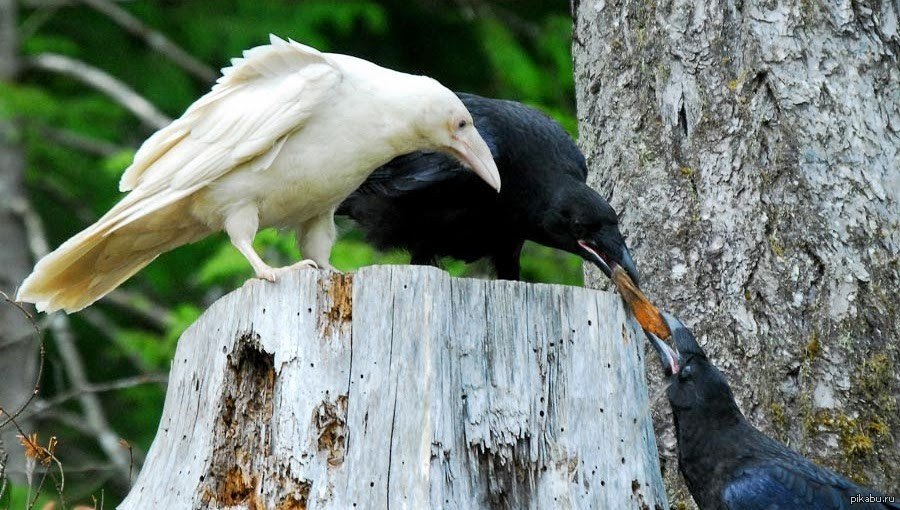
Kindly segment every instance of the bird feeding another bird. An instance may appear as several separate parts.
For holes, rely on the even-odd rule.
[[[633,311],[636,319],[643,329],[652,333],[662,339],[669,339],[671,333],[659,309],[655,307],[621,267],[616,266],[612,271],[612,278],[623,299]]]
[[[796,452],[765,435],[749,423],[739,409],[724,375],[711,363],[691,332],[680,321],[656,308],[621,268],[613,268],[612,277],[623,299],[632,311],[658,355],[669,382],[666,391],[673,413],[678,451],[679,467],[694,500],[701,510],[837,510],[855,508],[900,509],[893,501],[869,489],[858,486],[834,472],[816,465]],[[879,502],[853,501],[864,496]]]
[[[661,356],[666,356],[670,367],[677,372],[679,366],[677,353],[663,342],[671,337],[672,333],[660,311],[652,303],[621,267],[615,267],[612,271],[611,278],[615,284],[621,296],[631,310],[642,329],[660,339],[659,345],[653,344]]]
[[[862,508],[876,510],[900,510],[894,499],[857,485],[833,471],[817,465],[781,443],[765,435],[750,424],[739,408],[726,378],[710,361],[690,330],[669,314],[662,313],[663,320],[674,344],[674,349],[652,332],[645,333],[659,355],[664,370],[669,380],[666,393],[672,409],[678,452],[679,467],[693,498],[701,510],[837,510]]]
[[[431,78],[400,73],[351,56],[324,53],[298,43],[270,36],[270,44],[249,49],[226,68],[211,91],[192,104],[179,119],[152,135],[137,152],[134,161],[121,178],[120,190],[130,192],[98,221],[40,260],[19,289],[17,300],[34,303],[39,311],[77,311],[103,297],[162,253],[222,230],[250,263],[257,277],[274,281],[281,270],[268,266],[253,249],[252,240],[261,226],[295,229],[302,254],[309,259],[298,265],[330,268],[329,258],[336,236],[333,214],[339,203],[363,182],[372,171],[398,155],[423,150],[449,153],[499,192],[500,178],[488,146],[476,130],[470,113],[451,91]]]
[[[445,153],[419,152],[398,157],[376,170],[338,207],[338,214],[350,216],[366,235],[367,240],[382,250],[405,249],[410,253],[413,264],[436,264],[441,257],[448,256],[470,262],[483,258],[490,260],[499,279],[516,280],[520,278],[520,253],[526,240],[573,253],[596,265],[609,277],[613,266],[622,266],[636,283],[639,275],[618,226],[617,214],[603,197],[586,184],[587,168],[584,157],[568,133],[555,121],[539,110],[515,101],[488,98],[466,93],[456,93],[473,116],[476,127],[490,149],[504,184],[502,192],[497,194]],[[466,201],[454,199],[459,195],[466,196]]]

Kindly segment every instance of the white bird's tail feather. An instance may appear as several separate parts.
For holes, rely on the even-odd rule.
[[[41,259],[23,283],[17,294],[17,300],[34,303],[39,311],[51,312],[62,309],[69,313],[83,309],[110,292],[161,254],[177,247],[197,240],[209,234],[209,229],[191,215],[188,206],[190,198],[185,198],[159,208],[147,209],[144,201],[133,192],[94,224],[70,239],[54,251]],[[143,214],[135,214],[135,209],[143,209]],[[132,221],[123,223],[125,217]],[[141,221],[134,221],[136,215]]]
[[[254,172],[267,168],[279,154],[288,136],[303,126],[323,104],[327,104],[343,75],[328,57],[312,48],[272,36],[269,44],[248,50],[227,69],[211,91],[191,105],[182,116],[144,142],[120,182],[120,190],[131,192],[97,222],[39,261],[18,292],[18,300],[35,303],[39,310],[53,311],[60,309],[72,312],[86,307],[112,290],[162,253],[207,235],[210,229],[190,213],[194,194],[236,169]]]

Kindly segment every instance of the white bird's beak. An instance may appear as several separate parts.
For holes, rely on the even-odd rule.
[[[495,190],[500,192],[501,182],[497,167],[489,148],[475,128],[471,128],[452,136],[451,145],[447,148],[449,153],[455,157],[472,170]]]

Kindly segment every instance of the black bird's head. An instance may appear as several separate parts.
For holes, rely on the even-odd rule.
[[[596,265],[610,278],[615,266],[621,266],[636,284],[639,285],[638,272],[619,228],[616,212],[599,194],[584,183],[580,182],[557,194],[549,209],[543,212],[544,243],[576,254]]]
[[[675,349],[652,333],[645,333],[659,356],[665,373],[669,378],[667,394],[674,412],[697,412],[706,417],[722,416],[739,414],[732,392],[724,375],[711,363],[691,332],[685,325],[668,313],[662,312],[663,317],[672,334],[671,339]]]

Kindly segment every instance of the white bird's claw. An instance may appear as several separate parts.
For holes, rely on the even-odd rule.
[[[309,259],[305,259],[283,269],[306,269],[310,268],[315,269],[320,269],[319,265],[313,260]]]
[[[319,269],[322,269],[327,271],[331,271],[339,274],[343,274],[343,273],[329,263],[326,262],[326,263],[318,265]]]
[[[306,259],[298,262],[292,265],[278,268],[267,267],[256,272],[256,278],[266,280],[270,282],[276,282],[281,277],[282,273],[286,273],[296,269],[320,269],[316,262],[310,259]]]
[[[276,282],[276,270],[273,268],[266,268],[261,270],[256,271],[256,278],[266,280],[270,282]]]

